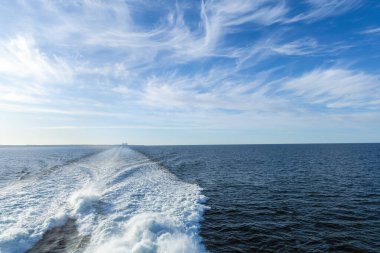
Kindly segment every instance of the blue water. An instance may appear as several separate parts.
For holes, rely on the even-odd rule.
[[[12,146],[0,146],[0,187],[12,184],[18,180],[38,175],[43,176],[41,173],[50,171],[61,167],[66,164],[74,162],[78,159],[95,153],[106,148],[101,146]]]
[[[0,253],[87,252],[163,252],[167,253],[226,252],[380,252],[380,144],[330,144],[326,145],[244,145],[198,146],[136,146],[126,147],[114,146],[96,147],[90,146],[0,147]]]
[[[155,147],[139,146],[134,148],[163,165],[184,181],[197,184],[203,188],[203,194],[209,198],[207,204],[211,208],[204,213],[204,220],[201,225],[201,235],[209,252],[380,252],[380,144],[331,144],[329,145],[258,145],[214,146],[165,146]]]

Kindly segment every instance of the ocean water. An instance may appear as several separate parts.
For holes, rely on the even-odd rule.
[[[93,147],[89,146],[43,147],[0,147],[0,253],[19,252],[39,253],[44,252],[182,252],[380,252],[380,144],[332,144],[328,145],[237,145],[215,146],[169,146]]]
[[[240,145],[218,146],[188,146],[136,147],[136,149],[167,168],[182,180],[192,184],[197,184],[203,189],[202,193],[208,197],[207,204],[210,208],[205,211],[200,234],[207,249],[211,252],[380,252],[380,144],[330,144],[328,145]]]

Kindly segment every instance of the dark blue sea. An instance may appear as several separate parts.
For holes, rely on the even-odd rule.
[[[21,147],[0,147],[0,253],[87,252],[103,253],[146,252],[175,253],[218,252],[380,252],[380,144],[311,144],[307,145],[226,145],[204,146],[71,146]]]
[[[207,206],[211,207],[205,211],[200,233],[206,247],[211,252],[380,252],[380,144],[318,144],[314,145],[251,145],[187,146],[133,147],[169,169],[182,180],[199,185],[203,190],[203,194],[208,197]]]

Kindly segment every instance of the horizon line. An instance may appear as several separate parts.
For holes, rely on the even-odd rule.
[[[328,145],[341,144],[380,144],[380,142],[307,142],[303,143],[302,141],[298,143],[235,143],[217,144],[213,143],[207,144],[129,144],[124,146],[228,146],[247,145],[319,145],[324,144]],[[0,147],[32,147],[53,146],[123,146],[122,144],[0,144]]]

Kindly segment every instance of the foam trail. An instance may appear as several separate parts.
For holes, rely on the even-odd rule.
[[[85,252],[106,252],[106,250],[114,252],[200,252],[204,251],[198,235],[199,223],[203,210],[203,199],[198,186],[185,183],[179,180],[170,172],[138,153],[129,149],[124,148],[118,150],[111,164],[104,167],[114,169],[110,170],[99,169],[97,177],[102,179],[96,179],[98,189],[103,192],[97,207],[101,218],[93,228],[91,240]],[[88,224],[84,222],[86,230],[88,229]]]
[[[79,161],[54,172],[44,180],[30,180],[21,186],[17,186],[17,194],[27,189],[29,202],[24,205],[25,210],[16,210],[20,215],[21,219],[6,224],[2,220],[0,224],[4,229],[0,236],[0,245],[1,253],[16,252],[23,252],[40,239],[45,231],[54,226],[61,225],[70,217],[76,220],[79,234],[85,236],[89,235],[90,239],[85,249],[80,249],[87,252],[205,252],[204,247],[198,234],[199,230],[199,223],[202,217],[205,197],[201,195],[201,189],[196,185],[186,183],[181,181],[168,171],[143,155],[126,147],[117,147]],[[16,209],[21,199],[13,194],[13,205]],[[0,193],[0,197],[6,197],[7,193]],[[12,198],[12,193],[7,195]]]

